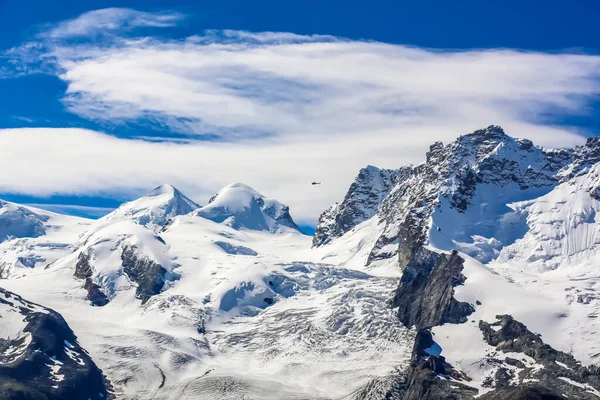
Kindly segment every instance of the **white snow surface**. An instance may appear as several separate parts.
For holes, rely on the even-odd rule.
[[[195,211],[195,215],[238,229],[261,230],[275,231],[291,229],[298,229],[288,213],[288,207],[276,200],[267,198],[248,186],[240,183],[234,183],[222,189],[210,200],[209,204]]]
[[[570,180],[560,185],[546,195],[535,199],[510,205],[516,212],[527,215],[527,233],[513,244],[502,249],[498,261],[520,266],[524,268],[545,271],[560,268],[572,268],[577,266],[592,270],[598,263],[600,248],[600,231],[597,214],[600,209],[600,203],[597,191],[600,186],[600,164],[596,164],[588,173]]]
[[[51,264],[58,259],[72,252],[76,244],[78,236],[90,226],[91,221],[86,219],[62,215],[34,208],[7,202],[0,200],[0,278],[6,278],[25,273],[32,268],[42,268]]]

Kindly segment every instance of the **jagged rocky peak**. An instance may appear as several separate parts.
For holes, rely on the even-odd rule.
[[[409,175],[413,167],[407,166],[396,170],[382,169],[370,165],[361,169],[349,189],[343,201],[335,204],[321,214],[313,241],[313,246],[320,246],[329,242],[334,238],[341,236],[359,224],[371,218],[377,214],[378,207],[397,182]]]
[[[516,139],[509,136],[497,125],[462,136],[445,146],[439,142],[432,145],[424,163],[416,166],[408,177],[399,182],[381,204],[378,214],[386,227],[367,261],[390,257],[389,245],[397,241],[400,227],[407,224],[408,218],[413,226],[410,231],[424,243],[433,241],[435,246],[444,250],[459,249],[473,255],[477,254],[480,261],[486,262],[498,256],[498,248],[513,241],[521,232],[516,232],[517,228],[522,226],[516,215],[504,219],[505,224],[498,223],[502,217],[511,211],[506,204],[541,195],[548,192],[559,183],[559,173],[571,159],[569,151],[544,150],[526,139]],[[477,211],[474,207],[483,203],[487,206]],[[474,237],[481,238],[482,243],[475,243]]]
[[[525,216],[507,208],[508,204],[539,197],[549,192],[560,183],[587,172],[600,160],[600,139],[590,138],[584,145],[569,149],[547,149],[534,145],[529,139],[517,139],[507,135],[501,127],[492,125],[460,137],[446,145],[438,141],[431,145],[423,163],[394,170],[384,170],[369,166],[361,170],[342,202],[332,206],[320,216],[313,244],[319,247],[344,234],[365,220],[377,216],[385,227],[368,258],[367,263],[396,256],[401,227],[421,244],[430,243],[443,250],[457,249],[475,257],[482,262],[488,262],[498,257],[501,248],[514,242],[526,229]],[[486,204],[484,208],[478,208],[478,204]]]
[[[88,354],[79,344],[75,335],[61,315],[52,310],[28,301],[17,295],[4,289],[0,288],[0,362],[0,399],[81,399],[108,400],[114,398],[110,384]]]
[[[155,188],[142,197],[122,205],[116,210],[100,219],[99,223],[103,225],[111,222],[123,220],[130,220],[154,230],[159,229],[175,216],[188,214],[201,206],[190,199],[172,185],[165,184]]]
[[[235,229],[263,230],[275,232],[285,228],[298,229],[289,212],[289,207],[275,200],[267,198],[247,185],[240,183],[234,183],[225,187],[210,199],[209,204],[195,211],[195,215],[220,223],[227,225]]]
[[[49,219],[48,213],[36,212],[34,210],[12,203],[0,200],[0,242],[13,238],[34,237],[43,236],[46,232],[46,228],[45,224]]]

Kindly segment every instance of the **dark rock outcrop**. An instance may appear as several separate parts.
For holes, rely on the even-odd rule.
[[[95,284],[92,279],[93,273],[91,265],[92,254],[90,250],[86,253],[82,252],[79,254],[74,273],[74,277],[85,280],[83,288],[87,291],[87,299],[90,300],[91,304],[95,306],[104,306],[109,302],[108,298],[99,285]]]
[[[161,292],[167,279],[168,272],[164,267],[145,256],[138,253],[136,247],[132,246],[124,246],[121,255],[123,270],[131,281],[137,283],[136,294],[136,298],[141,299],[143,304],[153,296]]]
[[[0,308],[3,313],[20,314],[23,318],[22,336],[0,338],[0,398],[7,400],[38,400],[85,399],[104,400],[113,398],[112,391],[109,383],[84,349],[80,347],[74,334],[61,315],[52,310],[30,302],[11,292],[0,288]]]
[[[427,329],[420,329],[416,335],[409,367],[404,371],[396,371],[390,376],[373,380],[355,393],[354,400],[453,400],[472,399],[477,394],[477,390],[464,384],[469,379],[456,370],[440,355],[436,351],[436,344],[432,337],[431,332]]]
[[[451,365],[447,363],[444,357],[432,351],[436,345],[429,330],[421,329],[417,333],[411,359],[411,363],[408,375],[406,388],[401,400],[449,400],[470,399],[477,394],[478,390],[461,383],[461,381],[468,381],[468,378],[455,370]]]
[[[436,253],[421,247],[414,253],[404,271],[399,286],[392,302],[393,307],[398,307],[398,316],[401,322],[408,327],[414,326],[419,329],[432,327],[446,323],[458,323],[465,322],[467,318],[474,310],[473,306],[467,303],[457,301],[453,296],[454,287],[464,282],[464,277],[461,273],[464,261],[455,250],[449,255]]]

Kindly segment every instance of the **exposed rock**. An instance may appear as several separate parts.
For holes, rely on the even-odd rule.
[[[541,386],[525,385],[524,386],[508,388],[503,390],[495,391],[488,393],[478,398],[480,399],[489,400],[566,400],[567,398],[549,389],[548,389]]]
[[[394,186],[390,193],[382,202],[378,212],[379,217],[385,224],[386,228],[371,252],[367,263],[392,256],[388,246],[397,241],[401,229],[410,229],[413,237],[419,237],[424,244],[429,241],[429,232],[434,211],[444,204],[457,213],[464,213],[470,207],[479,185],[486,184],[501,187],[514,183],[522,190],[533,188],[554,187],[559,181],[557,174],[571,157],[556,151],[550,151],[534,146],[527,140],[510,138],[499,126],[489,126],[488,128],[463,136],[446,146],[439,142],[433,144],[427,154],[425,162],[412,168],[408,174]]]
[[[563,399],[567,398],[588,399],[597,399],[598,395],[591,392],[600,390],[600,371],[598,367],[584,367],[570,354],[559,351],[544,343],[540,336],[529,331],[525,325],[515,320],[509,315],[499,315],[495,323],[488,323],[480,321],[479,326],[486,342],[501,353],[522,354],[533,359],[537,364],[533,366],[528,366],[511,357],[500,360],[498,370],[502,374],[515,369],[502,366],[514,366],[518,370],[510,375],[510,385],[504,380],[498,380],[498,371],[492,387],[499,389],[480,397],[485,400],[524,399],[534,398],[549,399]]]
[[[334,205],[321,214],[313,240],[313,246],[320,246],[329,242],[334,238],[342,235],[361,223],[376,215],[378,207],[396,183],[412,171],[412,166],[403,167],[397,170],[382,169],[372,166],[368,166],[361,170],[350,187],[343,201],[339,204]]]
[[[129,245],[123,247],[121,257],[123,270],[131,281],[137,283],[136,294],[136,298],[141,299],[143,304],[153,296],[161,292],[167,279],[168,272],[164,267],[145,256],[140,254],[136,251],[136,247]]]
[[[109,302],[108,298],[99,285],[95,284],[93,281],[93,270],[90,263],[92,256],[91,252],[89,248],[87,253],[82,252],[79,254],[75,269],[74,276],[79,279],[84,279],[85,281],[83,288],[87,291],[87,299],[90,300],[91,304],[95,306],[104,306]]]
[[[478,390],[461,383],[461,381],[468,381],[467,377],[459,373],[449,364],[448,364],[443,356],[435,354],[431,349],[435,347],[435,343],[429,331],[425,329],[418,330],[416,337],[405,391],[401,399],[406,400],[448,400],[471,399],[477,394]]]
[[[52,310],[27,301],[15,294],[0,288],[0,322],[1,324],[11,323],[10,332],[20,328],[20,334],[15,337],[0,337],[0,398],[10,400],[22,400],[44,399],[49,400],[72,399],[85,399],[104,400],[113,398],[111,387],[100,370],[94,363],[85,350],[80,347],[74,334],[61,315]],[[12,322],[1,322],[5,318]],[[23,323],[21,328],[14,325]]]
[[[468,316],[474,311],[473,305],[458,301],[453,297],[454,287],[464,282],[464,277],[461,273],[464,261],[455,250],[449,255],[437,253],[420,247],[412,256],[402,275],[400,283],[393,300],[392,305],[398,308],[398,316],[401,322],[408,327],[414,326],[419,329],[432,327],[446,323],[461,323],[466,321]]]

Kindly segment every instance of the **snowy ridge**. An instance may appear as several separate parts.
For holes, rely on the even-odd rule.
[[[29,237],[37,237],[46,234],[46,228],[45,224],[51,217],[46,213],[39,213],[35,212],[31,209],[11,203],[0,200],[0,242],[14,238]]]
[[[432,374],[416,376],[418,370],[408,370],[409,387],[400,385],[408,396],[423,382],[439,375],[453,376],[450,387],[440,381],[427,392],[433,398],[450,389],[457,398],[468,398],[488,392],[502,399],[517,395],[501,390],[502,385],[521,387],[533,382],[573,382],[572,387],[556,384],[549,388],[580,398],[594,398],[590,393],[598,389],[600,380],[589,383],[586,378],[590,372],[583,367],[573,367],[574,375],[565,379],[565,372],[548,367],[554,358],[573,361],[568,352],[587,365],[596,362],[600,350],[593,339],[599,328],[595,320],[599,314],[598,279],[594,267],[597,263],[598,224],[596,220],[598,201],[599,142],[596,137],[573,149],[545,149],[535,146],[527,139],[512,139],[498,127],[492,126],[462,137],[447,146],[437,143],[431,146],[424,163],[414,167],[407,177],[395,185],[383,200],[373,220],[381,221],[376,226],[383,228],[367,260],[368,266],[396,258],[404,271],[395,302],[399,306],[399,317],[409,325],[424,313],[430,316],[424,330],[433,325],[433,344],[439,348],[439,355],[425,355],[435,363],[426,367]],[[522,329],[541,334],[544,339],[539,346],[547,346],[556,356],[526,360],[515,369],[511,354],[486,337],[486,325],[494,327],[498,315],[513,316]],[[437,263],[435,254],[446,254],[457,249],[464,265],[443,258]],[[328,221],[336,220],[338,208],[326,211]],[[333,240],[335,233],[322,242],[340,243],[349,233]],[[401,303],[409,300],[414,302],[412,310]],[[428,293],[412,291],[419,287],[428,287]],[[546,368],[545,372],[536,378],[536,368]],[[453,291],[451,302],[445,297],[448,290]],[[326,232],[330,222],[325,221],[321,231]],[[473,307],[455,307],[453,301]],[[420,360],[421,354],[416,348],[413,356]],[[446,281],[446,274],[453,274],[453,279]]]
[[[113,383],[119,398],[132,399],[204,398],[208,399],[247,396],[260,399],[341,397],[349,395],[371,380],[384,376],[400,365],[406,365],[413,333],[399,323],[386,300],[397,284],[397,272],[383,268],[365,271],[363,266],[369,247],[348,248],[345,243],[332,254],[310,248],[310,238],[293,229],[259,230],[213,221],[193,213],[175,217],[160,229],[160,237],[153,231],[132,221],[120,221],[92,233],[76,252],[60,260],[47,270],[33,271],[21,279],[4,281],[15,291],[26,291],[39,286],[33,297],[59,309],[79,334],[82,341]],[[178,276],[145,300],[137,296],[137,285],[126,272],[122,258],[123,246],[135,246],[142,255],[162,265]],[[80,254],[86,255],[92,282],[110,300],[93,306],[84,285],[88,275]],[[352,239],[369,242],[377,238],[367,223],[356,230]],[[246,212],[247,196],[237,209],[227,201],[228,210]],[[79,270],[81,278],[72,278]]]

